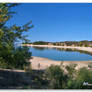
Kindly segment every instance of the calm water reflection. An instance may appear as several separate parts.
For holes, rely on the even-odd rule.
[[[92,60],[92,53],[87,52],[83,51],[78,51],[74,49],[65,49],[55,48],[51,48],[37,47],[30,47],[30,51],[32,52],[32,56],[36,56],[50,59],[60,61],[83,61]]]

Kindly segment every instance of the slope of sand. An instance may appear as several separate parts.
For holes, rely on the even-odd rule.
[[[30,58],[31,66],[32,64],[32,69],[34,69],[39,70],[37,69],[43,70],[52,65],[60,65],[61,63],[62,62],[63,62],[63,66],[64,64],[65,66],[71,64],[77,64],[76,70],[77,69],[78,69],[82,67],[87,67],[89,63],[92,63],[92,61],[60,61],[51,60],[46,58],[36,57],[33,56],[31,60]]]

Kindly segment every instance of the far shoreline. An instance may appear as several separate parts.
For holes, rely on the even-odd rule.
[[[75,46],[77,47],[71,46],[60,46],[48,45],[39,45],[27,44],[22,44],[22,46],[26,46],[35,47],[41,47],[54,48],[61,48],[70,49],[74,49],[78,50],[85,51],[92,53],[92,47],[83,47]]]

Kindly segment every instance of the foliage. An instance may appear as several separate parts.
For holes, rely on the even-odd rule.
[[[6,3],[0,3],[0,67],[5,68],[18,68],[23,69],[24,66],[27,65],[27,61],[31,55],[31,54],[28,49],[29,48],[22,47],[16,48],[15,43],[19,41],[20,40],[24,41],[22,42],[26,42],[29,40],[27,40],[25,35],[22,34],[25,32],[26,32],[33,27],[33,25],[29,25],[33,22],[31,21],[26,24],[22,26],[18,26],[16,25],[10,26],[10,27],[6,25],[6,22],[12,17],[15,12],[11,11],[11,7],[12,8],[18,4],[13,3],[15,4],[11,3],[12,4]]]
[[[84,41],[71,41],[57,42],[49,42],[41,41],[37,41],[32,43],[28,43],[28,44],[41,45],[49,45],[50,43],[50,45],[63,46],[78,46],[82,47],[83,46],[88,47],[92,47],[92,41],[82,40]],[[26,42],[25,44],[27,44]]]
[[[92,62],[88,64],[88,68],[91,68],[92,70]]]
[[[49,88],[59,89],[64,88],[65,88],[65,84],[67,80],[67,78],[68,78],[66,74],[64,74],[64,71],[59,67],[61,66],[57,66],[51,65],[46,71],[46,75],[48,80],[50,80]]]
[[[48,42],[41,41],[37,41],[32,43],[35,45],[48,45]]]
[[[73,88],[82,89],[87,89],[91,88],[92,90],[92,86],[84,85],[82,84],[85,82],[89,82],[87,83],[92,84],[92,70],[90,70],[85,67],[84,67],[80,69],[79,68],[78,73],[77,78],[76,78],[74,86],[76,86]]]
[[[76,75],[77,72],[75,68],[76,68],[77,64],[72,64],[65,66],[65,67],[68,73],[68,76],[73,79]]]
[[[49,83],[48,86],[49,84],[48,88],[53,89],[92,89],[92,86],[84,85],[82,84],[85,82],[89,82],[87,83],[92,84],[92,70],[89,69],[85,67],[81,68],[77,70],[75,69],[77,65],[75,64],[71,65],[69,65],[65,67],[67,71],[66,73],[62,68],[59,67],[61,66],[55,66],[53,65],[48,68],[47,68],[46,72],[47,80],[49,80]]]
[[[70,76],[68,81],[67,84],[67,88],[70,89],[87,89],[88,87],[88,89],[92,88],[92,86],[84,85],[83,84],[84,82],[88,82],[90,85],[92,82],[92,70],[90,70],[85,67],[82,68],[81,67],[78,71],[77,69],[75,73],[75,71],[71,72],[76,76],[72,76],[72,79]],[[69,74],[68,75],[69,77]]]

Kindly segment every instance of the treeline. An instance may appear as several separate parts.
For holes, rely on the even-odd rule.
[[[33,42],[32,44],[37,45],[48,45],[49,43],[50,42],[39,41],[35,41],[37,42]]]
[[[84,41],[71,41],[57,42],[50,42],[42,41],[38,41],[30,43],[24,43],[27,44],[40,45],[49,45],[62,46],[81,46],[88,47],[92,47],[92,41],[82,40]]]

